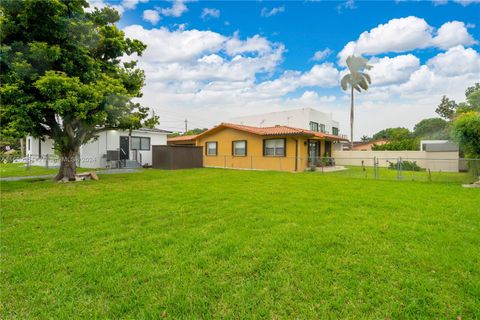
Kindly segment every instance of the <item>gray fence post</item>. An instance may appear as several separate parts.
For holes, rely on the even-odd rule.
[[[397,178],[398,180],[402,180],[403,176],[402,178],[402,157],[399,157],[398,159],[397,166],[398,164]]]

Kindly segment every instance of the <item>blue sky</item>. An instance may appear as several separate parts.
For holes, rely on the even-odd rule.
[[[138,59],[147,76],[147,85],[142,103],[155,109],[163,120],[161,126],[171,130],[182,129],[182,118],[189,118],[193,126],[210,126],[234,116],[302,107],[311,107],[331,113],[340,121],[343,134],[348,132],[348,95],[342,92],[338,85],[338,79],[345,72],[344,57],[350,53],[361,54],[369,59],[374,66],[372,71],[373,83],[370,91],[359,95],[357,114],[356,136],[369,135],[385,127],[402,126],[412,128],[414,124],[423,118],[433,116],[436,105],[444,93],[460,101],[466,87],[480,81],[479,43],[480,37],[480,2],[461,0],[456,2],[380,1],[181,1],[126,0],[122,1],[89,0],[95,6],[113,5],[123,13],[119,26],[128,36],[138,38],[147,43],[149,51]]]

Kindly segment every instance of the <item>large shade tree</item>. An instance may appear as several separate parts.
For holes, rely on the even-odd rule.
[[[350,119],[351,138],[350,141],[351,145],[351,149],[353,149],[353,138],[354,116],[354,90],[360,92],[363,90],[368,90],[368,88],[371,83],[371,77],[363,70],[369,70],[373,67],[367,64],[368,60],[364,58],[352,55],[346,59],[346,63],[349,70],[349,73],[344,76],[341,80],[341,86],[344,91],[346,91],[350,85],[351,100]]]
[[[150,115],[150,110],[131,101],[136,97],[140,97],[145,78],[143,71],[137,68],[135,62],[122,62],[122,57],[134,54],[141,55],[147,46],[137,40],[126,38],[124,34],[115,24],[120,18],[119,14],[109,7],[86,12],[88,4],[85,0],[1,0],[0,5],[1,49],[0,53],[1,83],[0,95],[2,101],[1,110],[2,134],[9,135],[30,134],[41,139],[49,138],[53,140],[55,149],[61,157],[61,166],[56,179],[73,179],[76,172],[76,160],[80,146],[96,138],[100,132],[116,128],[132,130],[143,126],[154,126],[159,118]]]

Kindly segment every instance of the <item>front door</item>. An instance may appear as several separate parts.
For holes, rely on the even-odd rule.
[[[330,141],[325,141],[325,149],[324,153],[325,152],[324,156],[327,157],[331,157],[332,155],[332,142]]]
[[[320,148],[319,141],[317,141],[309,140],[308,145],[308,149],[309,161],[311,165],[315,165],[318,163],[319,159],[318,160],[319,152]]]
[[[122,160],[128,160],[129,158],[129,137],[127,136],[120,136],[120,152],[119,159]]]

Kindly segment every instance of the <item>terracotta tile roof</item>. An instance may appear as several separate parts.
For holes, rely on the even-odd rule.
[[[196,139],[198,135],[187,135],[185,136],[168,137],[167,140],[168,141],[191,141]]]
[[[216,131],[221,128],[230,128],[259,135],[266,136],[282,136],[286,135],[299,136],[308,136],[329,139],[340,141],[348,141],[348,139],[335,135],[318,132],[297,128],[286,126],[262,127],[256,127],[236,124],[228,123],[221,123],[221,124],[210,129],[206,131],[201,134],[197,135],[197,137],[205,135],[213,131]]]

